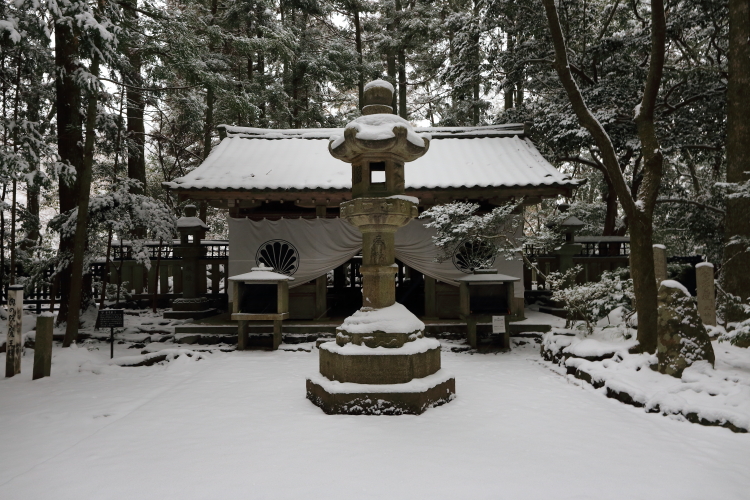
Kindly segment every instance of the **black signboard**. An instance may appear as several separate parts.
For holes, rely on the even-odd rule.
[[[124,311],[121,309],[104,309],[98,311],[98,323],[100,328],[120,328],[124,327]]]
[[[98,317],[97,319],[99,328],[110,328],[110,357],[113,358],[114,344],[114,328],[120,328],[124,327],[124,311],[121,309],[104,309],[98,311]]]

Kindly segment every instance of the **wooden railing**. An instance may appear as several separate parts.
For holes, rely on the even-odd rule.
[[[113,258],[110,262],[108,284],[128,283],[124,288],[134,301],[152,300],[155,291],[160,306],[167,307],[170,299],[180,296],[182,292],[182,268],[181,259],[175,256],[174,248],[180,241],[176,240],[161,245],[161,257],[159,258],[159,242],[145,244],[150,260],[150,269],[134,260],[132,248],[127,242],[121,245],[117,244],[113,246]],[[226,302],[228,261],[228,242],[224,241],[209,240],[202,243],[206,253],[199,260],[197,279],[199,293],[215,300]],[[54,270],[52,266],[42,272],[41,285],[25,289],[24,295],[25,308],[40,312],[45,309],[53,302],[59,306],[60,296],[59,291],[53,301],[51,284]],[[91,285],[85,293],[98,303],[101,292],[101,279],[106,271],[106,263],[102,260],[91,263],[87,274],[99,278],[95,280],[87,280]],[[0,287],[0,304],[5,304],[7,300],[7,285]],[[20,265],[17,270],[17,275],[21,278],[29,276]],[[156,273],[157,259],[159,263],[158,278]],[[121,302],[126,302],[125,297],[121,297]]]

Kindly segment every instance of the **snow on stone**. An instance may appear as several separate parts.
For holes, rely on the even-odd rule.
[[[599,357],[621,351],[626,350],[638,344],[636,340],[622,341],[606,341],[588,338],[577,342],[573,342],[567,347],[563,349],[563,352],[573,354],[574,356],[586,358],[591,357]]]
[[[196,217],[182,217],[177,220],[177,228],[183,228],[200,227],[208,229],[208,227],[200,218]]]
[[[712,268],[713,270],[714,266],[712,263],[708,262],[702,262],[695,265],[696,268],[707,267]]]
[[[316,373],[309,377],[311,381],[323,387],[328,393],[337,394],[364,393],[403,393],[424,392],[454,377],[453,374],[442,369],[435,373],[426,377],[413,379],[409,382],[401,384],[362,384],[347,382],[332,381],[319,373]]]
[[[440,342],[433,338],[421,338],[414,341],[408,342],[399,348],[392,348],[382,347],[370,348],[366,346],[348,343],[341,347],[337,343],[332,341],[321,344],[320,348],[336,354],[347,355],[409,355],[420,354],[440,347]]]
[[[407,201],[418,205],[419,203],[419,198],[411,196],[403,195],[392,195],[385,198],[390,199],[399,199]]]
[[[376,79],[364,85],[364,92],[371,88],[375,87],[379,87],[388,89],[392,93],[396,92],[393,86],[390,82],[380,79]]]
[[[421,321],[403,305],[399,303],[395,303],[385,308],[375,309],[363,307],[352,315],[345,319],[339,328],[350,333],[363,334],[379,332],[388,333],[410,333],[424,330],[425,324]]]
[[[685,286],[677,281],[673,280],[663,280],[660,285],[667,286],[665,287],[680,289],[685,295],[690,296],[691,296],[689,292]]]
[[[356,138],[362,140],[370,140],[374,141],[385,140],[395,137],[394,128],[399,127],[403,128],[407,130],[407,140],[416,146],[425,147],[424,139],[430,140],[427,134],[421,135],[416,133],[410,123],[402,117],[392,114],[380,113],[378,114],[368,115],[359,117],[350,122],[346,125],[345,130],[351,129],[356,130]],[[344,143],[344,134],[339,135],[335,135],[330,138],[330,147],[334,149]]]

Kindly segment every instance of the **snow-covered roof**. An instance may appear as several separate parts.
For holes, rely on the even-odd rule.
[[[328,149],[329,137],[342,135],[343,129],[302,129],[280,130],[219,126],[227,135],[199,167],[184,176],[163,184],[168,188],[182,190],[250,190],[257,191],[280,190],[351,190],[351,166],[332,157]],[[406,165],[406,189],[525,187],[575,187],[582,182],[562,173],[544,159],[531,141],[524,136],[523,124],[479,127],[452,127],[414,128],[415,133],[431,135],[430,149],[426,155]]]
[[[263,266],[251,268],[251,272],[229,277],[229,280],[236,281],[251,282],[249,281],[262,282],[289,281],[294,281],[294,278],[280,273],[274,272],[272,268]]]

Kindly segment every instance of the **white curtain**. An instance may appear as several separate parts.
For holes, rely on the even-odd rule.
[[[312,280],[345,263],[361,250],[362,238],[358,229],[342,219],[282,219],[274,221],[265,220],[257,221],[229,218],[229,277],[248,272],[262,260],[272,265],[285,266],[295,279],[289,286],[298,286]],[[432,240],[435,230],[426,228],[423,220],[414,220],[397,231],[395,239],[396,258],[417,271],[443,282],[458,286],[458,280],[466,275],[449,259],[441,263],[435,261],[438,252]],[[507,260],[499,254],[493,266],[500,273],[520,278],[515,287],[515,297],[523,297],[523,267],[521,259]]]

